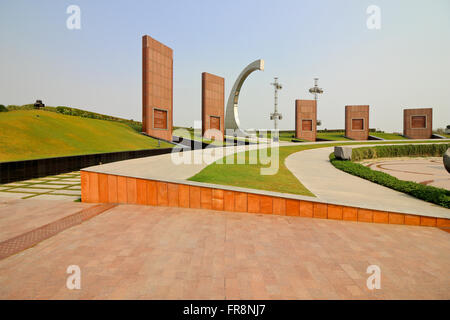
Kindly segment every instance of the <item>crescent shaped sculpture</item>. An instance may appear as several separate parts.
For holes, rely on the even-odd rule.
[[[232,129],[244,133],[244,131],[240,128],[240,124],[238,112],[238,103],[240,91],[243,84],[247,77],[253,72],[257,70],[264,71],[264,60],[260,59],[249,64],[240,74],[235,82],[233,87],[230,93],[227,104],[225,122],[225,129]]]

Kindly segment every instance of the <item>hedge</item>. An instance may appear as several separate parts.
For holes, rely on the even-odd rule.
[[[373,170],[363,165],[349,161],[336,159],[333,152],[330,156],[330,162],[337,168],[343,171],[395,190],[401,192],[408,194],[419,199],[439,205],[446,208],[450,208],[450,191],[445,189],[424,185],[409,181],[400,180],[386,173]]]
[[[422,144],[400,145],[377,146],[371,147],[353,148],[352,153],[352,161],[359,161],[365,159],[382,158],[401,157],[405,157],[424,156],[428,157],[432,156],[437,157],[442,156],[445,152],[450,146],[450,144],[442,143],[444,144]]]

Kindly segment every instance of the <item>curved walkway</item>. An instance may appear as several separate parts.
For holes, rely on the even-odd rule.
[[[82,169],[99,173],[121,175],[145,179],[185,180],[195,175],[207,166],[223,157],[248,150],[267,148],[271,144],[260,144],[256,145],[243,145],[220,148],[208,148],[191,151],[179,152],[129,160],[115,162]],[[182,163],[177,163],[178,160]]]
[[[335,149],[332,147],[307,150],[295,153],[286,158],[285,163],[288,169],[301,181],[304,186],[317,196],[319,200],[338,204],[385,211],[391,211],[403,213],[445,218],[450,218],[450,210],[415,198],[406,194],[387,188],[369,181],[349,174],[335,168],[329,161],[329,154]],[[357,145],[356,147],[362,147],[362,145]]]

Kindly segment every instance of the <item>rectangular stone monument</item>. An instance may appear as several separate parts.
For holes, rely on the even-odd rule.
[[[414,109],[404,109],[404,116],[403,135],[411,139],[430,139],[432,136],[432,108],[418,108]]]
[[[142,38],[143,70],[142,83],[143,98],[142,96],[143,106],[143,132],[153,137],[169,141],[172,141],[173,114],[173,50],[145,34]]]
[[[317,106],[315,100],[295,100],[295,125],[296,131],[295,138],[310,141],[316,141],[317,129]]]
[[[214,140],[223,141],[224,131],[224,78],[203,71],[202,76],[202,135],[207,139],[212,139],[211,132],[206,131],[210,129],[215,129],[221,132],[221,136],[214,135]]]
[[[355,105],[351,106],[345,106],[345,136],[350,139],[357,140],[368,140],[369,134],[369,105]]]

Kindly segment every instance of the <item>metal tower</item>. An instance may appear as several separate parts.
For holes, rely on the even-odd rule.
[[[314,78],[314,87],[310,88],[309,91],[310,93],[314,95],[314,97],[316,104],[316,108],[317,106],[318,94],[322,94],[323,93],[323,89],[319,87],[318,86],[318,82],[319,78]],[[318,120],[317,118],[317,125],[321,126],[321,120]]]
[[[318,82],[319,78],[314,78],[314,87],[310,88],[309,91],[312,95],[313,94],[316,102],[317,104],[318,94],[323,94],[323,89],[318,87]]]
[[[282,90],[282,85],[278,83],[278,79],[276,76],[273,83],[270,84],[274,86],[274,112],[270,114],[270,120],[273,120],[274,122],[275,135],[273,138],[274,142],[279,140],[278,135],[278,120],[282,120],[282,114],[278,112],[278,90]]]

